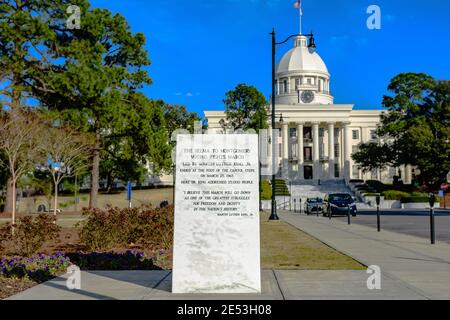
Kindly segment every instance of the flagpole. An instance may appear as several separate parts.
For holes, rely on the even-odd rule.
[[[297,2],[295,4],[295,9],[296,7],[299,11],[299,35],[302,35],[302,18],[303,14],[302,9],[302,2],[301,0],[297,0]]]
[[[299,8],[299,27],[300,35],[302,35],[302,7],[301,9],[302,4],[300,1]]]

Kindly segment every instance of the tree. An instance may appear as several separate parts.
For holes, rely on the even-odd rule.
[[[41,171],[36,168],[36,170],[25,175],[19,182],[18,186],[23,187],[27,187],[33,189],[42,193],[42,195],[46,198],[47,202],[47,206],[50,210],[53,196],[54,185],[52,175],[47,171]]]
[[[65,1],[35,0],[31,1],[19,0],[1,0],[0,5],[0,107],[16,110],[25,108],[22,102],[32,96],[32,88],[36,91],[46,90],[46,84],[42,82],[41,71],[41,66],[48,63],[48,59],[44,55],[55,36],[53,28],[54,12],[60,12],[64,13],[68,5],[80,2],[69,0]],[[11,176],[7,184],[7,198],[5,210],[10,212],[14,208]]]
[[[253,129],[258,130],[260,127],[260,121],[262,116],[262,127],[263,129],[267,128],[267,112],[266,108],[268,103],[264,96],[257,88],[243,84],[239,84],[234,90],[227,92],[224,101],[227,119],[221,124],[225,127],[230,127],[234,129]]]
[[[165,117],[163,113],[163,104],[150,100],[141,95],[142,102],[134,104],[137,108],[135,118],[132,122],[134,128],[128,128],[124,133],[116,132],[105,139],[105,143],[101,158],[101,176],[107,178],[107,188],[109,193],[112,189],[112,185],[115,180],[141,182],[148,172],[148,165],[150,162],[157,163],[157,170],[164,170],[170,168],[170,147],[168,142]]]
[[[40,166],[43,169],[48,170],[52,177],[54,185],[54,215],[57,216],[58,204],[58,188],[63,179],[70,177],[78,176],[85,172],[92,147],[92,142],[89,136],[80,133],[68,127],[57,127],[51,126],[46,129],[44,140],[40,146],[41,155],[47,161]]]
[[[361,145],[361,150],[352,157],[364,171],[370,170],[374,168],[383,168],[388,165],[396,166],[407,165],[417,166],[420,170],[420,180],[432,187],[436,187],[446,180],[446,176],[450,170],[450,81],[437,81],[428,75],[413,73],[403,73],[392,79],[388,89],[394,95],[383,97],[383,103],[388,112],[383,115],[378,133],[380,140],[379,144],[370,143]]]
[[[167,104],[160,100],[154,102],[162,106],[167,129],[171,138],[172,133],[179,129],[183,129],[187,130],[191,133],[194,133],[195,123],[202,120],[197,113],[193,112],[189,112],[185,106]]]
[[[8,168],[4,166],[0,165],[0,193],[6,186],[7,181],[8,177]],[[0,153],[0,164],[3,163],[5,163],[7,160],[4,154],[2,153]]]
[[[150,63],[145,48],[145,37],[142,33],[133,34],[127,21],[119,14],[114,15],[108,10],[94,9],[86,5],[81,8],[82,19],[81,28],[72,30],[66,28],[63,24],[59,24],[54,51],[60,55],[62,60],[59,64],[49,66],[44,78],[48,91],[36,92],[44,105],[50,109],[58,111],[62,120],[93,134],[95,139],[91,163],[91,185],[90,208],[96,208],[99,184],[101,157],[109,157],[111,149],[116,153],[112,158],[112,164],[123,164],[122,159],[128,160],[137,155],[163,167],[167,159],[165,146],[161,141],[161,137],[166,135],[163,116],[157,113],[159,109],[151,110],[153,105],[138,90],[152,82],[145,69]],[[126,165],[133,165],[142,161],[132,162],[126,161]],[[124,150],[130,147],[134,150]]]
[[[7,160],[4,155],[0,151],[0,212],[1,214],[4,210],[5,206],[6,195],[3,191],[7,189],[6,188],[8,177],[8,168],[2,165],[1,164],[6,162]]]
[[[14,110],[7,112],[0,113],[0,151],[6,156],[6,161],[2,159],[2,164],[8,168],[10,177],[9,181],[12,192],[12,199],[13,205],[11,210],[12,216],[12,224],[14,227],[16,214],[16,186],[19,179],[30,170],[32,169],[35,162],[39,160],[39,155],[38,147],[43,130],[42,121],[38,114],[34,111]]]

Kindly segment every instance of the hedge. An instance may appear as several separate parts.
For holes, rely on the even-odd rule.
[[[270,185],[269,181],[264,181],[262,182],[261,199],[264,200],[271,200],[272,194],[271,183]]]
[[[429,198],[427,197],[417,197],[411,196],[409,197],[405,197],[401,199],[401,202],[404,203],[429,203]],[[440,200],[436,199],[437,202]]]
[[[394,190],[391,190],[383,192],[383,197],[384,195],[385,200],[402,200],[402,198],[405,198],[410,197],[412,196],[408,193]]]
[[[352,184],[357,183],[364,183],[364,180],[354,179],[353,179],[348,182],[350,183],[354,183]]]

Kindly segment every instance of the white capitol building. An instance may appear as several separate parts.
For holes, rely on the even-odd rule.
[[[294,40],[294,47],[285,54],[278,63],[276,69],[276,109],[277,118],[276,129],[280,129],[279,148],[279,158],[280,174],[283,178],[293,181],[318,180],[325,181],[332,180],[371,179],[391,183],[394,175],[400,175],[404,182],[408,184],[412,182],[414,171],[411,166],[404,166],[400,168],[389,168],[372,172],[363,173],[354,162],[351,157],[352,153],[356,152],[359,144],[378,139],[376,135],[376,129],[380,122],[380,116],[383,111],[375,110],[354,110],[354,104],[335,104],[330,88],[330,74],[326,65],[317,52],[308,48],[309,39],[305,36],[296,36]],[[210,131],[223,132],[221,120],[226,120],[225,111],[204,111]],[[268,140],[268,159],[272,158],[272,146]]]

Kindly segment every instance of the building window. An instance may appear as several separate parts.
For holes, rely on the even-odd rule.
[[[397,175],[397,171],[396,168],[392,167],[390,167],[389,170],[389,178],[392,179],[393,179],[393,177]]]
[[[284,93],[287,93],[288,91],[288,85],[287,80],[284,80]]]
[[[352,130],[352,136],[353,140],[359,140],[360,138],[360,134],[359,130]]]
[[[305,127],[304,130],[303,135],[304,133],[304,139],[307,140],[311,140],[312,138],[312,128],[310,127]]]
[[[371,140],[377,140],[378,136],[377,138],[377,134],[376,130],[371,130],[370,133]]]
[[[338,164],[334,164],[335,179],[336,178],[340,178],[340,165]]]
[[[325,149],[325,145],[324,144],[320,144],[319,147],[319,155],[320,159],[324,159],[325,154],[324,149]]]
[[[296,86],[300,86],[301,84],[300,80],[301,82],[300,78],[296,78],[298,79],[295,79],[295,82]]]
[[[339,158],[340,156],[340,146],[339,144],[335,144],[335,158]]]
[[[339,128],[335,128],[334,131],[334,135],[337,140],[340,136],[340,129]]]
[[[353,179],[359,179],[360,175],[359,177],[359,167],[357,165],[353,165],[352,169],[352,173]]]
[[[325,129],[323,128],[319,128],[319,137],[324,137],[325,133]]]
[[[372,170],[371,173],[371,180],[377,180],[378,178],[378,174],[377,170]]]
[[[295,128],[291,128],[289,129],[290,133],[290,137],[293,138],[297,137],[297,129]]]

